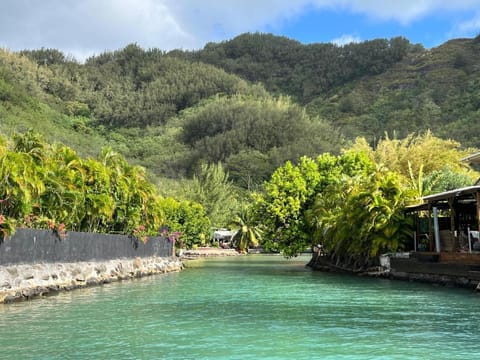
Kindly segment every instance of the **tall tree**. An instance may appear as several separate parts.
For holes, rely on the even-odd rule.
[[[228,177],[228,173],[225,172],[220,162],[216,164],[202,164],[198,175],[195,175],[191,184],[187,191],[188,191],[190,199],[203,205],[206,213],[211,222],[212,226],[217,227],[225,227],[231,220],[233,212],[237,205],[237,200],[236,193],[232,184]]]

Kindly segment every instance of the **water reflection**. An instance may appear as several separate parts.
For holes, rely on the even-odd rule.
[[[304,267],[309,258],[285,260],[278,256],[247,256],[235,258],[208,259],[190,262],[186,271],[69,292],[21,303],[0,305],[0,358],[55,359],[112,359],[315,359],[377,359],[476,359],[480,349],[477,338],[480,328],[477,318],[480,308],[478,296],[466,290],[443,288],[427,285],[314,272]]]

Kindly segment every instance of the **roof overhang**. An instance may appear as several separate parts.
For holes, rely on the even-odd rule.
[[[480,185],[477,185],[473,186],[462,188],[452,190],[440,193],[430,195],[422,197],[423,202],[430,202],[440,200],[447,200],[451,198],[458,198],[467,195],[476,194],[474,193],[480,192]]]
[[[408,212],[425,211],[430,209],[434,206],[438,208],[449,208],[448,200],[454,199],[458,202],[470,203],[477,201],[474,194],[480,193],[480,185],[476,185],[474,186],[466,187],[439,193],[421,197],[422,203],[408,206],[406,207],[406,211]]]
[[[466,157],[462,158],[461,161],[463,161],[471,163],[480,163],[480,152],[476,152],[478,153],[475,153]]]

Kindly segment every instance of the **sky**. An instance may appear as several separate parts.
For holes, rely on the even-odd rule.
[[[0,0],[0,47],[15,51],[26,49],[55,48],[81,61],[91,56],[120,49],[134,42],[145,49],[156,48],[167,51],[174,49],[201,49],[206,43],[229,40],[242,33],[249,32],[271,33],[297,40],[304,44],[330,42],[340,45],[374,39],[404,36],[413,43],[420,43],[427,48],[435,47],[452,38],[466,37],[471,38],[480,34],[480,0]]]

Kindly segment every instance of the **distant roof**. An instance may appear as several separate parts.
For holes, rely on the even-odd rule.
[[[469,162],[474,163],[480,163],[480,152],[478,152],[461,159],[461,161]]]
[[[472,201],[476,198],[473,194],[480,192],[480,185],[474,185],[476,186],[471,186],[452,190],[434,194],[422,197],[421,199],[424,203],[408,206],[407,207],[407,211],[411,212],[414,211],[426,210],[429,208],[429,204],[435,204],[435,206],[440,206],[447,200],[453,198],[457,198],[463,201]]]
[[[435,194],[430,195],[422,197],[422,200],[428,202],[428,201],[437,200],[447,199],[453,197],[458,197],[463,195],[472,194],[477,192],[480,191],[480,185],[474,185],[476,186],[471,186],[452,190]]]
[[[218,231],[214,231],[213,238],[216,239],[231,238],[234,234],[236,232],[225,230],[216,230]]]

